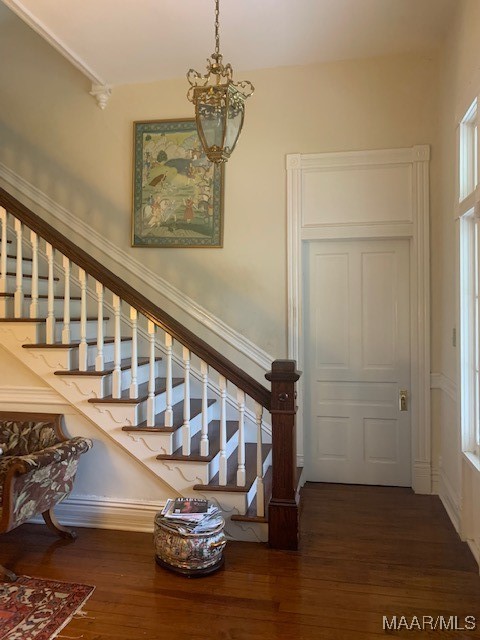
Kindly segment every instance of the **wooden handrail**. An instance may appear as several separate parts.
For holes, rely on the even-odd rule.
[[[271,404],[271,392],[256,380],[160,308],[79,247],[2,188],[0,188],[0,205],[38,235],[117,296],[165,331],[242,390],[249,396],[269,411]]]

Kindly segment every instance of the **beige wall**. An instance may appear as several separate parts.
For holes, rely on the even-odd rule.
[[[88,82],[58,54],[13,16],[0,23],[0,58],[6,62],[0,66],[0,161],[21,175],[163,277],[276,358],[286,355],[286,198],[285,155],[291,153],[404,147],[427,143],[433,145],[433,166],[436,161],[435,118],[431,116],[437,103],[437,62],[433,55],[411,55],[341,62],[306,67],[273,69],[238,74],[249,78],[256,86],[256,94],[248,101],[245,128],[237,149],[226,167],[225,229],[224,249],[191,250],[171,249],[134,249],[130,247],[132,121],[191,116],[191,106],[186,99],[187,80],[179,79],[159,83],[116,87],[107,109],[102,112],[88,93]],[[145,285],[132,279],[133,284],[146,291]],[[157,294],[151,294],[156,302],[162,302]]]
[[[435,360],[439,371],[449,380],[457,384],[456,394],[442,392],[441,396],[435,395],[439,404],[434,413],[437,422],[434,427],[440,434],[441,446],[440,493],[453,519],[459,526],[480,561],[480,511],[479,504],[480,472],[467,462],[461,454],[461,432],[459,414],[460,391],[457,370],[458,349],[452,345],[452,328],[458,326],[457,309],[458,281],[458,223],[455,219],[457,156],[456,127],[476,95],[480,94],[480,3],[476,0],[458,0],[456,17],[451,26],[440,63],[441,82],[440,111],[441,136],[440,141],[441,162],[439,166],[440,181],[438,187],[439,202],[438,215],[433,222],[432,260],[434,297],[432,311],[434,338]]]
[[[21,363],[13,359],[9,353],[0,346],[0,389],[9,387],[14,388],[19,388],[23,387],[30,388],[35,387],[48,388],[47,384]]]

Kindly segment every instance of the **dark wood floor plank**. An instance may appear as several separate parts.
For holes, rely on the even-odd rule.
[[[23,574],[96,585],[95,591],[85,607],[86,617],[73,619],[60,635],[85,640],[185,640],[364,640],[386,637],[382,625],[383,616],[476,616],[480,624],[480,579],[477,566],[467,546],[459,540],[438,498],[434,496],[416,496],[408,489],[307,484],[302,491],[303,506],[301,518],[300,552],[285,552],[269,549],[263,544],[228,542],[224,568],[209,577],[190,579],[176,575],[155,565],[152,534],[81,529],[75,542],[57,540],[46,528],[38,525],[25,525],[1,537],[0,562]],[[401,631],[387,633],[400,638],[448,638],[464,640],[480,638],[480,631]]]

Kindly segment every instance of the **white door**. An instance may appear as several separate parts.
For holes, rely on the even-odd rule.
[[[305,373],[307,441],[306,465],[308,479],[312,481],[399,486],[411,486],[411,432],[409,407],[410,397],[410,295],[409,240],[385,240],[316,241],[309,244],[305,298]],[[400,396],[405,390],[408,395],[401,411]]]

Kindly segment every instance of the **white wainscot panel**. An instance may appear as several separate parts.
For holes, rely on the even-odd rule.
[[[328,225],[409,222],[413,221],[412,182],[412,164],[395,164],[384,166],[362,166],[313,170],[304,170],[302,178],[302,227]]]
[[[396,257],[394,252],[370,252],[362,254],[362,285],[363,289],[362,304],[362,346],[363,366],[367,368],[374,367],[393,369],[395,364],[396,352],[396,328],[397,324],[396,313],[396,293],[394,289],[396,282]]]
[[[314,258],[314,272],[312,281],[316,283],[314,295],[314,307],[312,317],[315,325],[311,334],[316,336],[315,344],[317,345],[316,362],[318,370],[324,367],[348,368],[349,358],[348,322],[349,317],[348,300],[348,281],[349,259],[348,254],[337,254],[327,255],[317,254]]]
[[[327,459],[348,460],[349,422],[348,418],[340,417],[318,417],[317,421],[316,438],[317,442],[316,450],[318,459],[329,460]]]
[[[392,419],[367,419],[364,419],[364,446],[366,461],[376,463],[398,463],[398,425],[396,420]]]

